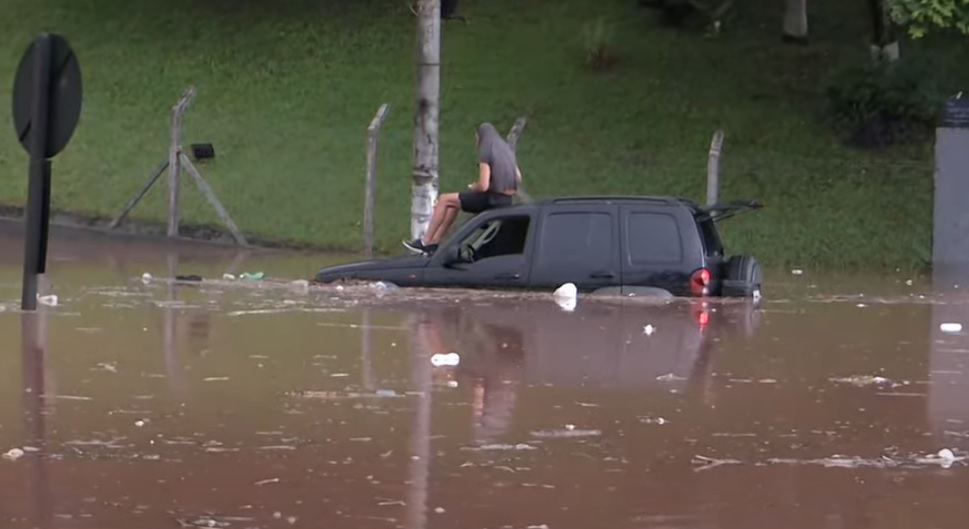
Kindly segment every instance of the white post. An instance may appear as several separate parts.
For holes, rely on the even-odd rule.
[[[438,150],[439,120],[440,70],[440,0],[419,0],[417,8],[418,22],[418,60],[413,173],[411,218],[411,238],[422,237],[427,229],[438,193],[439,177],[438,173],[439,161]]]

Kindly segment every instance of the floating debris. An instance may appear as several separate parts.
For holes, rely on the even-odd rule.
[[[731,459],[717,459],[699,455],[695,455],[693,459],[693,464],[700,464],[700,467],[695,469],[697,472],[713,468],[724,465],[733,465],[742,464],[741,460]]]
[[[955,455],[950,449],[942,449],[938,453],[926,455],[892,456],[884,455],[873,458],[867,458],[856,456],[834,455],[829,457],[809,459],[785,458],[771,458],[755,465],[769,464],[790,465],[815,465],[827,468],[859,468],[863,467],[880,468],[915,468],[930,465],[938,465],[944,468],[949,468],[955,463],[965,463],[968,457]],[[696,455],[693,460],[694,464],[704,464],[698,471],[728,464],[743,464],[741,460],[731,459],[717,459]]]
[[[884,377],[878,376],[862,375],[864,376],[854,376],[838,378],[834,378],[828,379],[833,382],[850,384],[861,387],[864,386],[875,385],[892,384],[892,381]]]
[[[591,437],[601,436],[602,434],[601,430],[596,429],[582,430],[577,430],[573,425],[567,425],[566,428],[559,430],[550,430],[532,431],[531,435],[538,438],[568,438]]]
[[[3,459],[11,461],[15,461],[24,456],[25,455],[25,451],[19,448],[13,448],[6,452],[2,455]]]
[[[433,355],[430,360],[435,367],[450,366],[457,366],[460,362],[460,355],[455,352],[450,352],[452,353],[442,354],[438,353]]]
[[[571,283],[566,283],[557,288],[553,293],[553,299],[557,305],[565,311],[570,312],[574,311],[577,305],[577,288],[575,284]]]
[[[302,391],[291,392],[287,395],[301,398],[327,400],[336,400],[366,398],[401,398],[407,396],[390,389],[380,389],[373,392],[352,392],[304,390]]]
[[[474,451],[513,451],[536,450],[536,447],[523,443],[516,444],[490,444],[473,447],[462,447],[461,450]]]
[[[43,395],[43,398],[48,399],[68,400],[83,401],[89,401],[94,400],[90,397],[70,395]]]
[[[962,325],[959,323],[943,323],[939,326],[941,331],[947,333],[958,333],[962,331]]]
[[[253,522],[255,518],[247,517],[224,516],[210,515],[191,516],[185,517],[179,517],[176,513],[169,511],[169,514],[175,517],[176,521],[184,528],[226,528],[231,526],[231,522]]]
[[[104,371],[112,373],[118,373],[117,363],[98,363],[96,370],[100,371]]]
[[[38,294],[37,301],[42,304],[48,306],[58,306],[58,295],[48,295],[42,296]]]
[[[570,282],[562,285],[556,289],[553,293],[553,297],[560,298],[573,299],[577,297],[577,288],[575,284]]]

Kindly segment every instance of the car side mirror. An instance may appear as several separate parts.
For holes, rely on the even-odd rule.
[[[449,268],[461,263],[462,262],[461,253],[459,245],[454,245],[444,250],[441,263],[445,267]]]

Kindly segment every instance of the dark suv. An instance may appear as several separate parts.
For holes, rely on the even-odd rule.
[[[487,211],[470,219],[442,244],[433,255],[411,256],[353,263],[325,268],[316,273],[315,282],[326,283],[342,280],[385,281],[403,287],[450,287],[549,291],[571,281],[580,291],[633,295],[661,290],[677,296],[761,297],[761,269],[753,257],[744,256],[726,258],[715,222],[743,210],[761,208],[755,201],[702,207],[687,199],[671,197],[628,196],[594,197],[557,198]]]

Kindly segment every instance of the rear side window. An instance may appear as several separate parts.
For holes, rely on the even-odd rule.
[[[676,218],[670,214],[647,212],[631,212],[626,218],[626,245],[629,260],[631,265],[647,265],[663,263],[680,263],[683,258],[682,238]]]
[[[543,223],[537,262],[544,264],[581,263],[590,266],[606,266],[613,258],[612,253],[612,214],[600,212],[564,212],[548,214]]]

